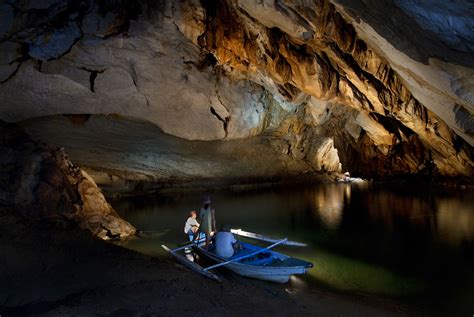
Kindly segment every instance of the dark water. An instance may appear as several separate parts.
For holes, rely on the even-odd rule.
[[[474,313],[474,191],[466,189],[432,189],[421,186],[394,189],[366,184],[328,184],[312,187],[275,189],[240,193],[230,192],[211,192],[218,222],[246,230],[308,243],[310,247],[302,248],[281,247],[281,251],[313,262],[315,266],[308,275],[290,281],[292,287],[303,288],[318,285],[345,292],[395,298],[427,306],[428,310],[440,313]],[[163,255],[160,245],[164,243],[173,246],[184,240],[183,225],[190,210],[199,209],[203,193],[187,192],[162,196],[121,200],[111,203],[121,215],[146,233],[144,237],[127,241],[124,246],[152,255]]]

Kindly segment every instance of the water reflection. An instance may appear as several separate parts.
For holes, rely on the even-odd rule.
[[[340,225],[345,202],[350,203],[350,196],[351,186],[344,184],[330,184],[319,189],[321,190],[314,190],[310,192],[310,198],[314,205],[314,212],[317,218],[324,224],[326,228],[335,230]]]
[[[469,193],[452,197],[440,197],[436,193],[420,196],[408,196],[404,194],[388,191],[377,191],[364,195],[365,200],[363,204],[367,211],[372,221],[376,222],[392,233],[402,230],[406,233],[409,231],[418,230],[418,236],[426,234],[434,238],[440,242],[458,246],[468,241],[474,241],[474,201]]]
[[[291,232],[307,237],[323,230],[339,232],[339,237],[348,237],[353,236],[357,239],[364,238],[405,239],[409,237],[420,241],[429,240],[428,243],[435,241],[455,246],[474,241],[474,195],[468,191],[454,194],[431,193],[414,195],[401,191],[373,188],[358,184],[330,184],[297,190],[278,190],[256,193],[235,194],[220,192],[213,193],[218,221],[238,227],[269,233],[286,235]],[[148,231],[163,231],[165,236],[181,238],[181,227],[188,211],[198,207],[201,193],[171,195],[159,198],[129,199],[113,202],[116,209],[126,218],[143,230]]]
[[[440,198],[436,200],[437,211],[436,218],[436,223],[438,235],[438,238],[452,245],[463,245],[470,242],[470,243],[474,242],[474,203],[470,204],[466,204],[466,203],[453,198]]]
[[[395,231],[404,223],[413,226],[425,226],[428,228],[433,228],[433,217],[436,211],[436,207],[428,201],[412,196],[403,196],[397,193],[385,191],[380,191],[365,196],[364,206],[366,207],[369,215],[372,220],[377,222],[391,232]]]
[[[425,283],[441,285],[443,289],[449,289],[464,283],[466,272],[472,265],[468,250],[472,250],[474,239],[474,196],[469,190],[453,193],[429,191],[417,188],[396,190],[361,184],[329,184],[312,187],[276,189],[266,191],[239,193],[220,191],[212,194],[218,224],[226,223],[233,227],[308,243],[310,247],[301,249],[282,248],[285,252],[316,263],[311,273],[312,278],[338,289],[394,295],[423,292]],[[182,193],[173,195],[150,198],[129,199],[112,202],[117,211],[130,222],[143,230],[150,232],[143,238],[130,241],[126,246],[151,255],[159,254],[163,243],[172,246],[185,240],[182,230],[188,211],[199,207],[202,193]],[[289,285],[302,285],[308,281],[303,276],[303,280],[295,280]]]

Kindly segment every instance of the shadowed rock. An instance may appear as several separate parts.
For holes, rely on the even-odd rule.
[[[135,228],[125,221],[121,219],[106,200],[98,187],[88,174],[72,164],[68,157],[62,149],[53,149],[32,141],[26,133],[14,125],[4,123],[0,121],[0,160],[2,164],[2,169],[0,173],[0,200],[3,205],[10,206],[25,218],[36,220],[41,220],[54,223],[60,226],[69,226],[76,222],[82,229],[90,230],[94,235],[104,239],[112,237],[126,237],[135,233]]]

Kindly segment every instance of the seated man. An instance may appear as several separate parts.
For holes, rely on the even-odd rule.
[[[200,225],[199,224],[196,219],[197,217],[197,212],[193,210],[193,211],[190,212],[190,216],[189,217],[185,223],[184,230],[185,234],[187,234],[190,241],[193,241],[195,237],[195,235],[198,230]]]
[[[229,258],[234,255],[234,251],[241,249],[240,243],[236,240],[234,236],[230,231],[230,230],[227,226],[223,225],[220,231],[216,234],[215,239],[215,251],[217,255],[225,258]]]

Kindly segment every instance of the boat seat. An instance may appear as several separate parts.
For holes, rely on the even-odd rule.
[[[239,250],[239,251],[234,253],[234,255],[229,259],[234,259],[238,257],[244,256],[253,252],[254,252],[254,250],[246,249],[242,249],[244,250]]]
[[[247,258],[237,262],[248,264],[251,265],[262,266],[267,265],[274,262],[275,259],[274,259],[270,253],[266,252]],[[240,251],[231,258],[235,258],[238,257],[254,252],[254,250],[249,250],[245,249]]]
[[[271,257],[260,259],[256,259],[250,258],[250,260],[249,262],[245,262],[246,264],[258,266],[263,266],[268,265],[274,262],[274,258],[270,256]]]

